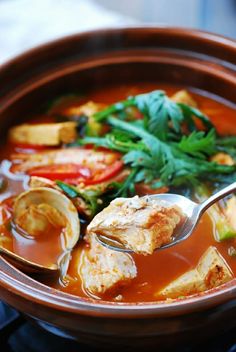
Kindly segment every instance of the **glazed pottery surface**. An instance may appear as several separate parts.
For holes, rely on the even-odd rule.
[[[68,37],[41,46],[21,55],[0,67],[0,134],[3,142],[10,126],[21,122],[29,112],[35,112],[52,98],[75,90],[80,91],[99,88],[113,83],[120,84],[134,82],[151,81],[193,87],[218,96],[236,104],[236,43],[229,39],[212,34],[188,29],[147,27],[145,28],[122,28],[89,32]],[[177,300],[170,303],[130,304],[112,303],[79,298],[55,290],[23,274],[0,257],[0,299],[36,321],[43,327],[59,335],[74,338],[81,342],[106,348],[161,348],[162,352],[166,348],[173,348],[184,343],[195,343],[232,327],[236,326],[236,279],[214,290],[182,300]]]

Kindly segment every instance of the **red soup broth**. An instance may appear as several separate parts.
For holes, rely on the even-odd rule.
[[[228,248],[236,242],[235,240],[230,240],[220,243],[215,240],[215,233],[214,222],[207,213],[202,218],[193,234],[185,241],[173,247],[163,250],[158,250],[153,254],[147,256],[132,254],[137,267],[137,277],[126,287],[120,290],[118,294],[122,295],[122,302],[142,302],[155,301],[160,298],[157,292],[183,273],[194,268],[205,251],[211,246],[215,246],[225,259],[235,276],[236,274],[236,259],[228,255]],[[236,123],[235,125],[236,112],[233,107],[217,100],[193,91],[191,94],[198,104],[203,113],[207,114],[216,126],[219,133],[231,135],[236,134]],[[85,100],[91,100],[98,103],[110,104],[120,100],[124,99],[128,96],[143,93],[157,89],[164,89],[169,96],[181,88],[153,83],[142,83],[137,85],[111,86],[89,93]],[[26,242],[14,235],[12,246],[20,254],[24,254],[27,259],[36,259],[39,263],[44,263],[57,256],[61,249],[61,243],[59,234],[55,234],[40,244],[36,241],[26,245]],[[79,274],[79,269],[81,254],[86,245],[82,240],[73,251],[67,278],[63,285],[58,283],[53,286],[68,293],[82,297],[90,297],[89,293],[85,292]],[[14,150],[14,146],[7,144],[2,150],[0,154],[1,159],[8,157],[10,153]],[[106,296],[100,297],[101,298],[112,301],[116,299],[114,296]],[[61,109],[62,110],[69,105],[64,100]],[[68,106],[73,106],[78,102],[74,101]],[[61,107],[57,106],[57,113]]]

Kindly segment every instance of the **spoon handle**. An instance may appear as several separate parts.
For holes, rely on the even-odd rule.
[[[202,213],[219,200],[232,193],[235,191],[236,191],[236,182],[233,183],[217,192],[210,197],[205,201],[199,205],[200,209],[199,209],[201,214]]]

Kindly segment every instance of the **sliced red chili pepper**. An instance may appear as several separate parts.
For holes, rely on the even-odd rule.
[[[81,181],[91,178],[92,176],[91,170],[87,167],[82,166],[77,164],[69,163],[67,164],[57,164],[39,167],[33,168],[27,173],[31,176],[38,176],[47,178],[51,180],[62,180],[76,178],[81,179]]]
[[[65,182],[75,185],[79,183],[79,182],[83,182],[86,185],[92,185],[101,183],[106,181],[114,177],[115,176],[122,170],[123,166],[123,161],[121,160],[117,160],[111,165],[101,170],[96,170],[91,178],[88,178],[83,180],[80,178],[69,178],[65,179]]]
[[[118,173],[123,167],[123,162],[122,160],[118,160],[113,163],[113,164],[109,166],[100,173],[95,174],[93,178],[86,181],[85,180],[85,184],[91,184],[89,185],[96,184],[107,181],[108,180],[118,174]]]
[[[44,150],[52,148],[53,147],[42,145],[21,143],[15,143],[17,144],[12,143],[12,146],[17,150]]]

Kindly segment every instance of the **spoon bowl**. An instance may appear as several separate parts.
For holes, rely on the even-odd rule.
[[[177,227],[172,237],[172,241],[156,249],[156,250],[165,249],[177,244],[185,240],[190,236],[197,225],[202,215],[208,208],[219,200],[232,193],[236,190],[236,181],[216,193],[203,202],[199,204],[181,195],[168,193],[162,194],[156,194],[148,196],[153,200],[169,202],[167,203],[171,206],[178,206],[182,211],[185,216],[185,220],[182,225]],[[121,243],[117,241],[102,235],[96,235],[97,241],[102,245],[109,249],[124,252],[133,252],[131,249],[127,248]]]

